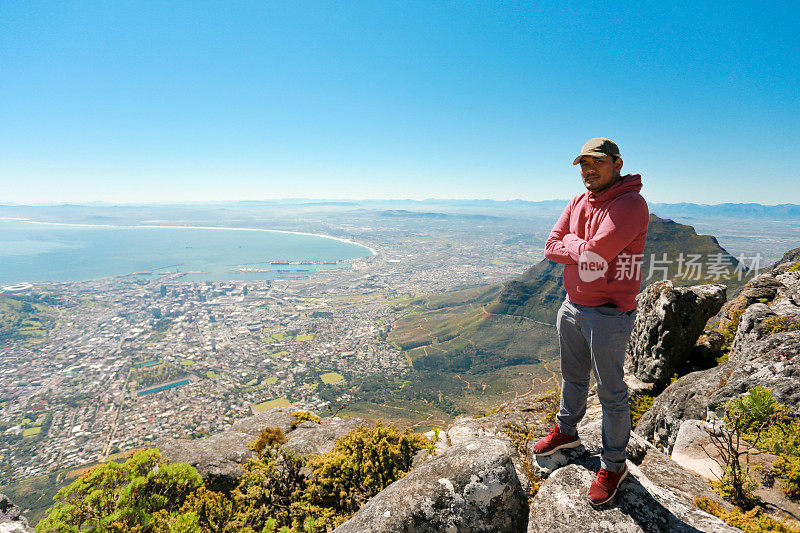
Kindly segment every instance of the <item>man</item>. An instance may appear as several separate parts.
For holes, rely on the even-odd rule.
[[[562,382],[560,406],[556,425],[549,434],[535,443],[534,454],[549,455],[560,449],[579,446],[577,426],[585,414],[591,369],[597,383],[597,393],[603,408],[601,468],[588,493],[588,500],[596,506],[611,500],[627,474],[626,451],[631,429],[627,386],[623,380],[624,357],[633,322],[641,280],[639,264],[645,243],[649,216],[647,204],[639,192],[642,186],[640,175],[620,175],[623,163],[617,145],[607,138],[595,138],[587,141],[573,164],[578,165],[587,191],[575,197],[567,206],[551,232],[545,246],[545,257],[565,265],[563,281],[567,296],[556,316],[560,347]]]

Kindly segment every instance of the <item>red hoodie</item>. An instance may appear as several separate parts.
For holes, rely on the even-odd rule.
[[[635,298],[640,289],[641,269],[637,266],[645,245],[649,216],[648,204],[639,193],[642,187],[640,174],[625,175],[616,183],[597,197],[589,190],[577,196],[569,203],[556,223],[545,245],[545,258],[565,265],[563,281],[569,302],[581,305],[598,305],[609,302],[615,304],[620,310],[629,311],[636,308],[637,303]],[[603,262],[607,263],[608,269],[602,272]]]

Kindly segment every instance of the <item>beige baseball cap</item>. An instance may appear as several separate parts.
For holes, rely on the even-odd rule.
[[[610,156],[620,157],[619,149],[616,143],[606,138],[593,138],[586,142],[583,146],[580,153],[573,162],[574,165],[578,165],[582,156],[589,156],[601,158],[601,157]]]

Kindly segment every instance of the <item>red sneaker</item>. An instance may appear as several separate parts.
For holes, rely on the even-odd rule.
[[[533,449],[534,454],[538,456],[548,456],[558,450],[566,448],[573,448],[579,446],[581,442],[577,434],[573,435],[567,435],[560,432],[558,426],[555,426],[548,435],[540,439],[534,444]]]
[[[616,493],[620,484],[627,477],[628,470],[626,465],[624,470],[620,472],[612,472],[601,468],[591,485],[587,496],[590,503],[594,505],[600,505],[605,503],[612,499]]]

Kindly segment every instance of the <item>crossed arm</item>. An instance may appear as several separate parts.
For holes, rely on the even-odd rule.
[[[566,207],[557,221],[548,238],[545,245],[545,257],[555,262],[563,264],[577,264],[577,260],[572,258],[563,241],[564,237],[569,234],[569,226],[570,216],[575,202],[573,199]]]
[[[610,205],[607,213],[594,235],[588,241],[570,232],[569,227],[570,218],[575,202],[570,202],[556,223],[545,245],[545,257],[556,262],[564,264],[577,264],[582,253],[589,251],[599,255],[609,263],[646,228],[649,221],[649,214],[646,204],[637,197],[621,198]]]

